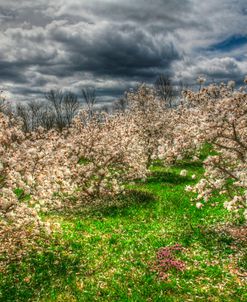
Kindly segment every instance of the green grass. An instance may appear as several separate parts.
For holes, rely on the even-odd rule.
[[[214,207],[207,206],[202,211],[191,205],[190,194],[184,191],[185,186],[197,182],[191,179],[191,175],[195,173],[199,179],[203,171],[200,163],[182,163],[169,169],[157,165],[152,167],[152,174],[146,182],[139,182],[131,186],[125,196],[121,196],[114,200],[109,200],[102,205],[85,207],[75,213],[53,214],[44,218],[61,223],[62,231],[56,235],[52,243],[47,245],[45,252],[41,252],[31,255],[20,264],[12,264],[9,268],[9,272],[0,277],[0,301],[118,301],[247,301],[246,287],[243,280],[231,273],[228,266],[235,251],[232,247],[234,240],[225,232],[216,231],[216,226],[232,219],[220,204]],[[186,249],[179,256],[186,264],[186,270],[182,272],[171,271],[168,280],[162,281],[152,269],[158,248],[179,243]],[[179,176],[181,169],[186,169],[190,172],[187,177]],[[241,261],[241,269],[246,266],[246,255]]]

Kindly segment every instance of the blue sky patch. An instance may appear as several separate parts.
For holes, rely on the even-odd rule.
[[[228,38],[220,42],[210,46],[209,49],[209,50],[214,51],[230,51],[236,48],[238,48],[247,44],[247,36],[241,36],[237,35],[239,36],[231,36]]]

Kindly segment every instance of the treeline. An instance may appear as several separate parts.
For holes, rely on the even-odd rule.
[[[23,126],[23,132],[29,132],[34,131],[38,128],[41,127],[47,130],[54,129],[62,130],[62,129],[71,125],[73,119],[81,108],[86,108],[89,116],[90,117],[98,113],[105,112],[113,114],[117,112],[125,112],[129,107],[128,100],[125,94],[120,98],[108,105],[101,105],[97,98],[96,92],[95,88],[87,87],[89,88],[82,88],[79,96],[71,91],[51,90],[44,95],[44,101],[40,101],[34,100],[20,103],[18,103],[12,108],[6,105],[3,97],[0,106],[0,111],[2,111],[6,114],[21,119]],[[163,102],[164,107],[171,108],[175,106],[179,103],[179,97],[181,93],[186,87],[181,82],[179,85],[175,86],[170,77],[164,74],[160,74],[157,78],[153,85],[154,90],[157,96]]]

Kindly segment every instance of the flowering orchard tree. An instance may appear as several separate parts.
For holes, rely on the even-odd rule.
[[[181,121],[182,115],[178,109],[174,108],[165,107],[161,98],[155,94],[154,90],[144,85],[141,85],[136,92],[129,93],[127,96],[128,100],[129,108],[128,114],[132,116],[134,121],[135,126],[138,132],[140,142],[144,147],[147,159],[147,168],[152,164],[153,160],[159,159],[163,159],[167,162],[173,162],[176,156],[181,155],[181,150],[185,148],[181,147],[182,138],[176,135],[178,128],[182,125]]]
[[[247,218],[246,202],[247,194],[247,98],[245,87],[234,91],[234,83],[229,81],[228,85],[201,87],[199,92],[186,91],[182,102],[176,109],[163,106],[162,102],[152,89],[142,84],[137,90],[127,95],[129,107],[125,112],[110,116],[106,114],[93,114],[86,111],[80,111],[69,127],[65,128],[61,131],[53,130],[46,131],[42,128],[23,134],[22,123],[11,116],[0,113],[0,253],[5,262],[22,258],[30,248],[37,246],[36,238],[50,232],[49,225],[42,222],[38,212],[82,205],[86,202],[124,192],[125,184],[136,179],[145,179],[148,173],[148,168],[154,160],[163,159],[166,164],[174,163],[178,159],[196,154],[201,146],[206,142],[212,145],[217,154],[204,160],[205,174],[198,184],[187,189],[197,193],[197,207],[201,208],[215,193],[225,196],[225,207],[230,210],[237,211],[241,210]],[[25,201],[13,193],[17,189],[30,198]],[[181,176],[186,176],[186,171],[181,171]]]
[[[161,139],[164,135],[164,129],[167,121],[161,118],[164,116],[164,109],[161,103],[156,96],[154,90],[144,85],[138,87],[137,92],[128,93],[127,97],[129,106],[129,110],[128,114],[132,116],[134,122],[135,128],[138,133],[138,138],[141,144],[144,146],[147,159],[147,167],[149,167],[153,160],[157,157]]]
[[[38,211],[47,211],[51,209],[59,209],[65,206],[74,206],[69,197],[73,197],[81,205],[90,199],[117,194],[124,190],[124,184],[128,181],[138,178],[145,178],[147,173],[146,164],[146,157],[143,145],[139,143],[138,134],[132,117],[119,114],[112,117],[103,115],[88,119],[87,112],[81,112],[74,121],[72,126],[61,133],[54,130],[46,132],[41,128],[34,132],[25,134],[21,130],[22,124],[1,114],[0,119],[1,126],[0,139],[1,144],[0,155],[1,180],[0,203],[0,214],[1,254],[11,255],[7,260],[19,259],[25,254],[29,247],[35,247],[35,239],[50,228],[43,224],[38,215]],[[21,202],[13,192],[17,188],[30,195],[29,201]]]
[[[16,196],[13,192],[12,187],[8,185],[9,172],[10,172],[8,164],[11,155],[14,149],[24,140],[24,136],[21,130],[21,123],[0,113],[0,250],[1,260],[0,269],[3,269],[7,263],[16,260],[20,260],[25,255],[28,248],[37,246],[35,239],[46,231],[46,226],[41,221],[35,209],[31,209],[27,204],[19,202]]]
[[[218,154],[209,157],[204,161],[205,171],[204,176],[194,188],[186,188],[198,193],[197,200],[206,202],[214,194],[218,193],[226,197],[224,205],[228,210],[238,211],[242,209],[247,220],[247,95],[246,91],[243,87],[238,90],[234,90],[232,82],[227,85],[221,84],[220,86],[212,85],[197,92],[187,91],[185,95],[188,103],[193,108],[197,108],[198,114],[194,116],[192,121],[198,128],[197,132],[199,136],[199,140],[210,143]],[[197,207],[202,207],[204,203],[197,203]]]
[[[139,135],[132,117],[119,114],[115,116],[100,115],[87,120],[87,112],[81,112],[70,127],[61,132],[53,130],[46,132],[42,129],[27,134],[24,140],[9,151],[9,156],[5,160],[5,164],[7,173],[5,183],[10,189],[21,188],[27,194],[31,195],[30,205],[39,210],[47,211],[52,208],[57,209],[69,204],[69,197],[77,198],[80,204],[92,197],[97,198],[103,196],[116,194],[123,190],[125,182],[133,179],[146,177],[146,156],[144,146],[139,139]]]
[[[147,159],[144,146],[139,138],[139,133],[132,116],[122,114],[118,114],[114,116],[109,116],[105,114],[95,117],[85,124],[85,118],[86,112],[81,112],[74,121],[73,125],[68,131],[67,141],[69,145],[69,151],[71,155],[70,160],[72,164],[71,169],[74,180],[79,189],[78,194],[90,197],[97,197],[116,194],[124,190],[124,185],[128,181],[139,178],[145,178],[147,173],[146,164]]]

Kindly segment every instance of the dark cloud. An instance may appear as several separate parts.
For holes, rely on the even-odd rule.
[[[1,41],[0,50],[0,86],[4,86],[9,91],[13,98],[26,99],[37,97],[42,97],[44,91],[54,88],[71,89],[78,92],[82,86],[96,86],[99,96],[105,99],[121,95],[126,88],[135,86],[139,82],[153,82],[158,73],[165,72],[170,74],[175,80],[184,79],[192,84],[198,75],[203,74],[210,79],[227,80],[231,78],[239,81],[246,71],[247,35],[247,22],[246,17],[247,5],[245,0],[209,0],[205,2],[194,0],[161,0],[151,1],[139,0],[135,1],[125,0],[73,0],[69,1],[57,0],[25,0],[17,2],[13,0],[1,0],[0,9],[0,37]]]
[[[168,69],[172,61],[179,59],[179,54],[172,41],[152,37],[152,36],[144,31],[133,26],[120,26],[113,28],[109,27],[97,33],[87,36],[76,34],[72,36],[65,31],[53,32],[52,39],[61,43],[68,54],[68,61],[72,70],[77,71],[84,71],[88,72],[92,71],[96,75],[130,77],[154,77],[153,69],[157,68],[164,69]]]

